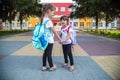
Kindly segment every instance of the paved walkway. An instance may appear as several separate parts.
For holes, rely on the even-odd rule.
[[[103,37],[91,35],[83,32],[79,32],[77,38],[78,43],[75,47],[75,49],[73,53],[74,56],[75,68],[74,72],[70,72],[68,71],[68,67],[64,68],[60,67],[63,62],[63,57],[61,45],[56,41],[54,45],[53,52],[53,60],[54,62],[57,66],[57,70],[53,72],[48,72],[50,71],[43,72],[40,70],[42,65],[42,56],[43,52],[33,48],[31,41],[32,35],[31,37],[32,33],[30,32],[26,32],[28,33],[25,33],[9,36],[0,37],[0,80],[120,80],[120,41]]]

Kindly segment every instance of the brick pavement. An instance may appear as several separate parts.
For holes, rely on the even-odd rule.
[[[110,39],[98,36],[88,34],[83,32],[79,32],[77,37],[78,43],[75,47],[75,51],[73,52],[75,64],[75,71],[71,73],[71,72],[68,71],[68,67],[64,68],[60,67],[63,62],[63,57],[61,45],[56,41],[55,42],[53,49],[53,60],[54,62],[57,66],[57,70],[53,72],[45,71],[47,72],[42,72],[40,69],[42,65],[41,64],[42,56],[43,52],[33,48],[31,41],[32,35],[31,37],[31,32],[27,32],[29,33],[24,33],[0,38],[0,80],[120,80],[120,58],[119,54],[120,51],[118,47],[119,47],[120,42],[117,40]]]

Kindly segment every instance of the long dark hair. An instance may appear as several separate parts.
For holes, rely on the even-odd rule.
[[[41,24],[43,22],[43,18],[45,14],[48,10],[54,11],[55,9],[55,7],[51,4],[47,4],[43,5],[41,18]]]

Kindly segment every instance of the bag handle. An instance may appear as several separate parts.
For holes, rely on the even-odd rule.
[[[45,21],[43,25],[45,25],[49,20],[49,19]]]
[[[67,34],[68,33],[70,28],[71,28],[70,24],[67,30]]]

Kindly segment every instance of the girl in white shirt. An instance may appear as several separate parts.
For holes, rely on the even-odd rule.
[[[60,19],[62,27],[61,30],[61,35],[62,41],[60,42],[62,45],[63,52],[64,56],[64,61],[65,63],[61,66],[65,67],[68,66],[68,58],[66,57],[69,57],[70,61],[70,65],[71,65],[69,69],[69,70],[71,73],[74,69],[74,63],[73,59],[72,50],[71,48],[72,44],[71,38],[72,32],[71,26],[69,24],[69,18],[66,16],[62,16]]]

